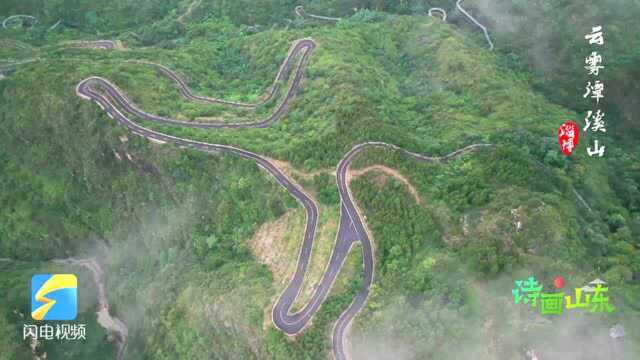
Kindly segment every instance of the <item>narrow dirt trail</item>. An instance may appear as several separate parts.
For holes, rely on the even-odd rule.
[[[349,175],[349,181],[350,181],[370,172],[376,172],[383,173],[396,179],[402,183],[407,189],[414,198],[417,203],[422,203],[422,200],[418,192],[414,186],[410,182],[410,181],[397,170],[384,165],[376,164],[360,169],[350,170]]]
[[[110,312],[105,283],[104,272],[100,263],[94,258],[81,259],[71,258],[61,259],[53,260],[54,263],[84,267],[92,272],[93,279],[98,289],[97,300],[98,298],[98,309],[96,312],[98,323],[110,334],[114,335],[114,340],[117,350],[117,360],[123,359],[128,336],[128,329],[125,323],[116,317],[112,316]]]

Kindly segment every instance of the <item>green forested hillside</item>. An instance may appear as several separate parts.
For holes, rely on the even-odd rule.
[[[116,125],[98,106],[75,95],[76,84],[90,75],[107,78],[126,93],[133,102],[150,113],[182,119],[256,120],[272,112],[285,93],[253,112],[185,101],[175,86],[153,66],[138,61],[159,63],[177,71],[198,94],[236,101],[256,102],[266,92],[294,40],[311,36],[317,43],[299,92],[284,118],[265,129],[223,130],[188,129],[141,122],[144,126],[184,138],[237,146],[284,162],[304,188],[335,215],[340,209],[334,167],[349,149],[364,141],[385,141],[417,153],[440,156],[476,142],[494,145],[446,164],[420,164],[391,150],[370,150],[354,164],[354,169],[380,164],[399,171],[417,191],[419,203],[399,180],[374,171],[354,179],[351,188],[375,240],[376,278],[368,303],[356,319],[350,334],[354,358],[443,359],[447,358],[516,359],[529,347],[544,349],[555,330],[566,343],[548,347],[552,358],[571,346],[584,349],[617,322],[625,325],[628,356],[640,355],[640,146],[635,112],[640,49],[637,1],[585,3],[577,1],[467,1],[463,4],[488,26],[497,49],[489,51],[479,31],[454,11],[455,1],[309,1],[303,4],[307,13],[343,17],[339,23],[297,18],[293,10],[299,1],[244,1],[200,0],[36,1],[2,1],[0,15],[31,14],[40,20],[34,27],[19,23],[0,31],[0,205],[0,294],[0,359],[30,359],[32,349],[21,339],[22,315],[30,312],[28,280],[32,272],[83,271],[51,264],[53,258],[96,256],[105,263],[109,303],[129,329],[126,359],[324,359],[330,356],[330,332],[339,314],[350,304],[362,281],[360,247],[354,247],[339,283],[305,332],[290,339],[272,326],[269,313],[283,286],[249,247],[261,225],[274,222],[300,205],[264,171],[246,159],[151,143]],[[603,159],[587,157],[586,146],[593,140],[587,134],[569,159],[559,152],[556,128],[567,119],[582,124],[587,103],[580,97],[585,83],[583,34],[600,21],[607,32],[605,81],[612,91],[603,105],[608,114],[607,153]],[[570,290],[598,277],[607,280],[617,311],[610,315],[563,315],[543,324],[511,299],[513,280],[534,275],[549,288],[554,277],[563,274]],[[109,340],[88,305],[81,314],[91,340],[81,347],[42,346],[51,359],[114,358]],[[112,51],[76,47],[72,41],[118,40],[119,48]],[[424,14],[430,6],[444,7],[449,13],[448,22]],[[279,261],[296,262],[298,253],[274,254]]]

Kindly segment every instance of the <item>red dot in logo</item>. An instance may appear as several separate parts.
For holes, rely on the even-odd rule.
[[[556,278],[555,276],[554,283],[553,281],[555,287],[558,289],[564,287],[565,283],[565,279],[561,276],[557,276]]]

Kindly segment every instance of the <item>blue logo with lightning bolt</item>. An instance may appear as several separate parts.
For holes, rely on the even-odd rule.
[[[75,320],[77,316],[77,279],[75,275],[71,274],[37,274],[32,277],[31,286],[31,315],[34,320]]]

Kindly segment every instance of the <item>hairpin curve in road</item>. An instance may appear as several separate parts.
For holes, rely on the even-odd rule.
[[[12,21],[14,20],[21,19],[25,19],[30,20],[32,25],[34,25],[38,23],[38,19],[36,17],[29,15],[13,15],[4,19],[2,23],[2,27],[6,29],[8,28],[7,24]]]
[[[485,38],[487,41],[489,45],[489,49],[492,50],[494,49],[494,45],[489,35],[487,28],[478,21],[465,10],[461,5],[461,4],[463,0],[457,0],[456,5],[457,9],[465,15],[468,19],[482,30]]]
[[[289,335],[298,334],[307,326],[330,292],[332,285],[353,245],[360,241],[363,251],[364,285],[352,303],[340,316],[334,327],[332,339],[334,357],[339,360],[347,359],[344,347],[344,336],[353,319],[365,305],[374,277],[374,252],[371,237],[363,222],[363,218],[356,206],[348,185],[347,171],[351,163],[364,149],[371,147],[384,147],[402,152],[418,161],[427,162],[445,162],[490,144],[480,144],[468,146],[443,157],[429,157],[405,150],[391,144],[376,142],[369,142],[357,145],[343,157],[337,168],[338,187],[342,202],[340,224],[336,241],[328,266],[312,297],[302,310],[292,314],[290,310],[300,291],[310,259],[312,246],[315,239],[318,216],[318,207],[315,201],[293,180],[268,159],[257,154],[229,145],[211,144],[177,137],[155,131],[138,125],[125,116],[107,97],[96,91],[92,87],[101,83],[95,77],[81,81],[76,90],[77,94],[83,98],[96,102],[109,116],[128,128],[133,133],[144,137],[152,141],[163,143],[171,142],[183,147],[190,147],[204,152],[225,151],[254,161],[273,176],[305,209],[307,217],[305,231],[294,276],[272,309],[272,319],[277,328]]]
[[[311,39],[300,39],[293,44],[278,71],[272,85],[267,89],[266,93],[258,103],[250,103],[238,102],[202,96],[194,94],[192,90],[182,78],[177,73],[165,66],[157,63],[147,61],[135,60],[130,60],[126,62],[145,64],[156,67],[161,72],[174,82],[178,87],[182,95],[189,100],[215,104],[227,105],[241,108],[254,109],[264,105],[273,100],[280,86],[285,80],[292,65],[302,53],[302,58],[298,63],[298,67],[296,71],[300,70],[304,71],[304,69],[298,69],[302,66],[306,66],[311,52],[315,47],[315,42]],[[291,86],[297,86],[300,84],[292,84]]]
[[[76,266],[81,266],[86,268],[92,272],[94,282],[98,291],[97,298],[99,307],[97,312],[98,316],[98,323],[109,332],[118,335],[114,338],[117,347],[116,360],[123,360],[128,337],[128,329],[125,323],[118,318],[111,315],[109,308],[110,308],[106,291],[104,273],[101,264],[95,258],[79,259],[71,257],[72,258],[58,259],[51,260],[55,263]]]

